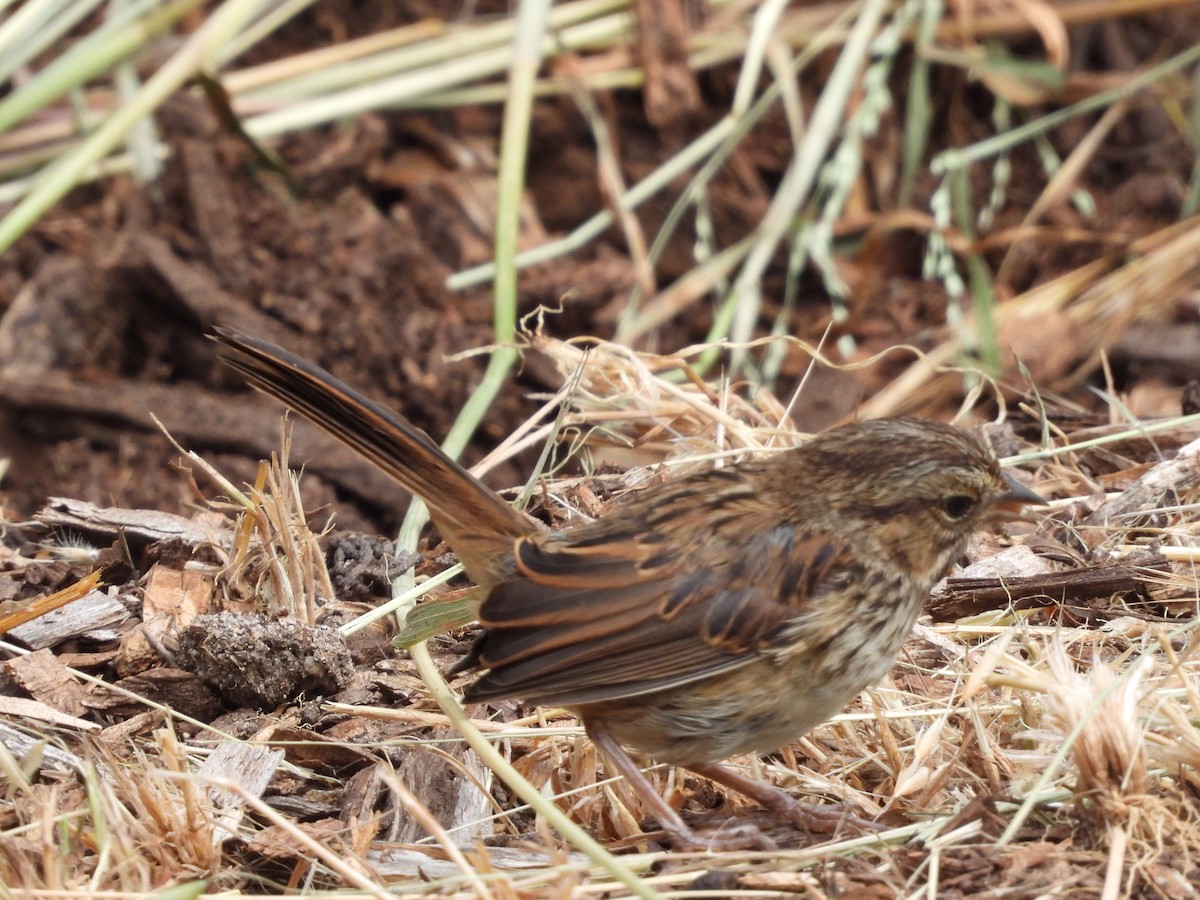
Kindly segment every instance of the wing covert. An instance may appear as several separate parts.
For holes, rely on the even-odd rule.
[[[841,541],[826,535],[800,533],[786,524],[765,530],[748,527],[736,532],[741,540],[710,541],[667,553],[670,544],[633,526],[592,533],[587,528],[561,535],[533,536],[517,542],[517,577],[496,586],[481,606],[480,619],[486,630],[469,658],[486,672],[466,692],[468,702],[513,697],[540,704],[574,705],[633,696],[680,685],[744,665],[771,649],[831,587],[831,574],[844,564],[846,551]]]

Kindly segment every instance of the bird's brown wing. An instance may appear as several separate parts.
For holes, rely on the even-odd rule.
[[[845,545],[831,536],[799,533],[792,527],[725,529],[726,541],[706,541],[700,546],[682,546],[632,523],[628,528],[608,527],[591,533],[532,537],[518,542],[516,556],[518,577],[496,586],[482,605],[480,620],[487,628],[467,662],[488,670],[465,694],[468,701],[514,697],[541,704],[573,705],[627,697],[676,686],[742,666],[783,641],[784,633],[829,586],[832,573],[845,568]]]

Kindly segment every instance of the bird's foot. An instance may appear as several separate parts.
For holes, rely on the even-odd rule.
[[[756,801],[765,808],[788,820],[797,827],[814,834],[835,834],[840,832],[855,831],[862,833],[873,833],[886,829],[884,825],[854,816],[840,804],[821,805],[802,802],[776,787],[748,778],[722,766],[712,763],[688,766],[692,771],[735,790]]]

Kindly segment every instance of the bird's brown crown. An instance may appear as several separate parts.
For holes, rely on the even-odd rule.
[[[1010,491],[993,454],[973,437],[950,426],[919,419],[899,417],[852,423],[818,435],[795,454],[791,474],[807,483],[810,490],[820,492],[821,502],[796,511],[812,522],[814,508],[822,507],[850,534],[867,535],[895,564],[907,566],[920,581],[935,578],[961,549],[970,533],[995,510],[996,504]]]

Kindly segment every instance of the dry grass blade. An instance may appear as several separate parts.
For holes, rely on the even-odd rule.
[[[1162,297],[1175,295],[1196,280],[1200,255],[1200,231],[1191,220],[1168,227],[1133,244],[1125,261],[1099,260],[1013,298],[996,309],[995,316],[1001,344],[1011,349],[1007,366],[1014,361],[1033,365],[1034,381],[1045,391],[1068,391],[1100,366],[1099,352],[1139,318],[1157,316]],[[957,380],[938,373],[967,350],[960,337],[948,332],[942,335],[936,347],[864,404],[859,412],[866,418],[917,411],[944,400],[958,389]]]
[[[195,783],[175,776],[190,766],[183,749],[169,734],[154,749],[130,751],[96,744],[79,783],[55,787],[45,784],[25,784],[10,800],[15,818],[6,822],[0,836],[0,882],[45,896],[55,892],[95,895],[108,891],[148,895],[167,880],[200,880],[219,865],[222,851],[212,839],[212,815],[201,800]],[[45,840],[52,834],[55,853],[47,854]]]
[[[285,432],[279,454],[273,455],[270,464],[260,467],[259,477],[249,495],[250,508],[245,511],[239,529],[247,538],[253,531],[259,540],[241,540],[223,575],[224,582],[238,595],[256,597],[265,607],[264,612],[273,615],[282,614],[309,624],[315,624],[320,604],[335,597],[319,535],[310,530],[300,498],[298,476],[288,466],[290,439]]]
[[[0,614],[0,636],[6,634],[12,629],[33,619],[47,614],[83,597],[100,585],[102,572],[96,571],[91,575],[68,587],[39,599],[18,610]]]

